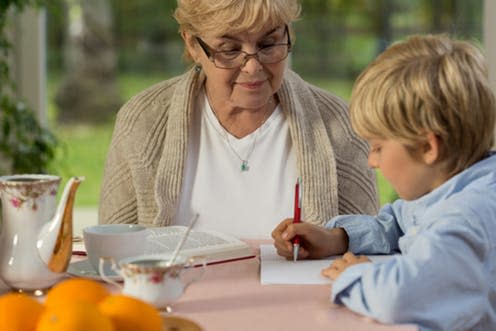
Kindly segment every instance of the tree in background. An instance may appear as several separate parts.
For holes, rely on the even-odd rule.
[[[111,119],[122,103],[116,84],[117,70],[117,58],[114,46],[113,28],[113,12],[108,0],[67,0],[68,23],[66,32],[65,55],[65,74],[61,85],[57,93],[55,101],[59,108],[58,119],[63,122],[99,122]]]

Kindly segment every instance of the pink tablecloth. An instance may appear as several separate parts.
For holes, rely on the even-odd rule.
[[[259,277],[260,263],[258,257],[239,261],[207,266],[204,276],[201,280],[192,284],[181,298],[173,306],[173,314],[191,319],[199,324],[206,331],[290,331],[294,330],[303,331],[360,331],[364,330],[379,331],[413,331],[418,329],[413,325],[383,325],[353,313],[345,308],[341,307],[335,307],[329,302],[330,285],[261,285]],[[0,280],[0,294],[8,290]],[[74,259],[81,260],[80,256]]]
[[[183,296],[173,307],[173,313],[193,320],[200,324],[206,331],[256,331],[292,330],[305,331],[359,330],[392,331],[412,331],[418,329],[412,325],[382,325],[360,316],[342,307],[335,307],[329,302],[330,285],[261,285],[259,277],[260,263],[258,257],[252,259],[207,266],[207,270],[201,280],[191,285]]]

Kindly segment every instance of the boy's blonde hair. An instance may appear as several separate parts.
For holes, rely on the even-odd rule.
[[[495,123],[495,99],[489,85],[486,65],[484,57],[478,48],[468,42],[451,40],[447,35],[428,35],[424,36],[412,36],[405,41],[393,45],[375,59],[358,78],[352,92],[350,110],[352,125],[359,135],[366,138],[396,139],[412,151],[425,141],[425,133],[432,132],[439,137],[441,148],[441,160],[445,161],[449,172],[455,174],[481,159],[493,146]]]
[[[177,0],[177,7],[174,13],[174,17],[179,24],[179,30],[181,33],[186,32],[196,36],[221,36],[227,34],[235,34],[245,32],[258,32],[267,26],[274,27],[284,25],[288,25],[299,18],[301,7],[298,0]],[[185,53],[187,59],[190,55]]]

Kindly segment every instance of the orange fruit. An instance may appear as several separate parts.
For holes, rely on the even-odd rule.
[[[111,320],[100,312],[97,305],[88,302],[80,301],[75,301],[73,302],[68,302],[63,305],[48,307],[47,308],[40,318],[37,326],[36,331],[110,331],[115,331]]]
[[[56,285],[46,294],[45,305],[49,307],[76,301],[83,301],[96,304],[111,293],[99,282],[87,279],[79,278],[71,278],[61,282]]]
[[[44,309],[43,305],[35,299],[24,294],[14,293],[8,293],[0,297],[0,330],[17,331],[34,331],[39,318]]]
[[[120,294],[107,296],[99,305],[100,311],[111,319],[114,325],[116,331],[162,331],[162,319],[157,309],[153,306],[141,300],[128,296]]]

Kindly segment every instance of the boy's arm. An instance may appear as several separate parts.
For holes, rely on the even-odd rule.
[[[377,216],[359,215],[344,215],[338,216],[330,220],[326,226],[328,228],[343,228],[347,234],[349,239],[348,245],[348,249],[354,253],[365,254],[388,254],[397,253],[399,249],[397,244],[399,237],[404,234],[397,222],[396,215],[400,210],[402,203],[401,199],[393,204],[387,204],[380,210]]]
[[[355,253],[368,254],[386,254],[398,252],[397,243],[398,239],[402,232],[397,223],[394,210],[400,211],[401,201],[397,201],[393,206],[385,206],[376,217],[364,215],[350,215],[338,216],[330,220],[325,228],[305,222],[294,224],[292,219],[286,219],[276,226],[272,234],[274,245],[279,255],[288,258],[293,258],[292,238],[296,235],[300,235],[301,241],[299,258],[320,258],[332,255],[342,254],[349,250]],[[353,241],[350,246],[348,240]]]
[[[345,305],[352,310],[386,323],[416,323],[428,329],[443,330],[463,330],[470,329],[482,318],[482,314],[487,313],[488,283],[483,264],[489,246],[486,231],[465,219],[447,217],[434,224],[432,228],[418,233],[407,233],[403,239],[408,243],[406,252],[382,263],[365,263],[349,267],[333,282],[331,299],[336,303]]]

